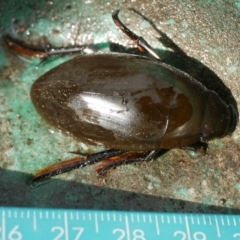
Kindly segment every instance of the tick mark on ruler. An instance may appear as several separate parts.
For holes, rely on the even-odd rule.
[[[194,219],[192,215],[191,216],[191,224],[195,225],[194,224]]]
[[[2,240],[5,240],[6,238],[6,231],[5,233],[6,227],[6,222],[5,215],[5,211],[2,211],[2,229],[1,227],[2,231]]]
[[[210,216],[208,216],[210,226],[211,224],[212,226],[212,221]]]
[[[236,220],[233,216],[233,221],[235,227],[236,225]]]
[[[191,240],[191,237],[189,224],[187,216],[185,216],[185,220],[186,230],[188,238],[186,239]]]
[[[64,213],[64,218],[65,232],[65,240],[69,240],[68,225],[68,221],[67,212]]]
[[[176,223],[176,216],[174,214],[173,219],[175,225]]]
[[[33,215],[33,230],[36,231],[37,231],[37,222],[36,217],[36,213],[34,210]]]
[[[156,231],[157,235],[160,235],[160,229],[158,219],[159,218],[155,215]]]
[[[161,218],[161,222],[164,223],[164,218],[162,214]]]
[[[146,218],[144,214],[143,216],[143,220],[144,224],[146,222]]]
[[[216,216],[215,217],[215,221],[217,233],[217,235],[220,239],[221,236],[221,233],[220,232],[218,220]]]
[[[221,222],[223,226],[225,225],[223,217],[221,215]]]
[[[147,215],[149,216],[149,222],[151,223],[152,222],[152,218],[151,215]]]
[[[203,222],[205,226],[206,224],[206,220],[204,215],[202,216],[203,218]]]
[[[230,221],[228,217],[227,218],[227,223],[229,227],[230,225]]]
[[[126,230],[127,240],[131,240],[130,236],[130,232],[129,223],[127,215],[125,216]]]
[[[97,234],[99,231],[98,220],[96,212],[95,215],[95,230]]]

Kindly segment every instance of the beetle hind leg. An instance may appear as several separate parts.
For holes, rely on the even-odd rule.
[[[97,171],[98,175],[101,176],[105,174],[110,168],[113,168],[117,166],[125,164],[129,164],[137,162],[150,161],[158,156],[162,155],[168,150],[162,149],[160,150],[155,150],[142,153],[132,152],[127,152],[113,157],[109,157],[108,159],[103,160],[101,164],[98,168]]]
[[[102,161],[102,164],[98,167],[97,172],[99,176],[103,175],[111,168],[124,164],[128,164],[136,162],[149,161],[165,153],[167,150],[162,149],[157,151],[156,150],[145,152],[137,153],[139,152],[130,152],[122,150],[111,149],[105,151],[93,154],[87,155],[77,152],[71,152],[80,156],[71,159],[54,164],[39,170],[34,175],[31,179],[30,184],[32,187],[36,187],[47,182],[51,177],[70,171],[74,169],[83,167]]]
[[[118,150],[112,149],[93,154],[87,155],[77,152],[71,152],[80,156],[64,161],[48,166],[42,169],[41,169],[35,173],[30,182],[31,186],[33,187],[37,186],[39,182],[44,182],[51,177],[70,171],[77,168],[85,167],[86,165],[90,165],[105,159],[107,159],[125,152],[124,150]]]

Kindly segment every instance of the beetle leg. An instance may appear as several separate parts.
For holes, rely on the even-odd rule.
[[[7,47],[14,51],[15,52],[20,55],[23,55],[27,57],[31,57],[35,56],[36,57],[40,57],[40,58],[45,56],[46,54],[44,48],[34,47],[36,46],[30,46],[26,44],[20,40],[14,38],[9,35],[5,35],[4,37],[3,35],[3,40]]]
[[[36,172],[31,180],[31,185],[32,185],[36,182],[42,181],[42,180],[50,178],[50,177],[58,175],[65,172],[71,171],[71,170],[93,164],[104,159],[105,159],[121,154],[126,151],[120,150],[110,149],[112,150],[108,150],[101,152],[89,155],[83,155],[77,152],[71,152],[75,154],[81,155],[81,156],[57,163],[44,168]]]
[[[148,52],[148,53],[156,59],[161,61],[161,58],[156,52],[147,42],[143,37],[137,35],[125,26],[120,20],[118,16],[119,10],[117,10],[113,12],[112,17],[114,22],[130,39],[134,41],[137,45],[138,50],[143,52],[144,51]]]
[[[83,55],[84,54],[84,50],[89,50],[87,51],[92,52],[96,50],[94,49],[96,46],[92,44],[71,46],[67,47],[56,47],[58,48],[53,47],[49,44],[46,44],[46,47],[40,47],[29,45],[18,39],[14,38],[10,35],[6,35],[2,37],[4,41],[6,45],[6,46],[18,54],[22,56],[24,56],[28,58],[35,57],[39,57],[41,60],[40,64],[42,63],[50,57],[54,56],[65,55],[80,53]]]
[[[202,151],[205,156],[208,146],[208,144],[203,142],[197,142],[197,143],[187,146],[181,147],[181,149],[195,151],[195,152],[198,151]]]
[[[142,153],[130,152],[125,153],[114,157],[111,157],[103,161],[101,165],[98,167],[97,172],[99,176],[101,176],[105,174],[109,169],[120,165],[126,164],[130,164],[136,162],[150,161],[156,157],[157,156],[163,155],[167,150],[163,149],[159,150],[155,150]]]

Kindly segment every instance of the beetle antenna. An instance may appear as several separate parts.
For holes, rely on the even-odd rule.
[[[161,57],[156,53],[156,52],[148,43],[143,37],[137,35],[124,25],[120,20],[118,16],[119,12],[119,10],[117,10],[113,12],[112,17],[115,24],[117,26],[132,40],[137,44],[137,46],[138,50],[142,52],[145,51],[147,52],[156,59],[162,61]]]

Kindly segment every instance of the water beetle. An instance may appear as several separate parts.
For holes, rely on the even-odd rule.
[[[33,85],[31,91],[32,102],[37,110],[47,122],[69,133],[85,142],[104,145],[109,150],[85,156],[81,154],[77,157],[42,169],[35,174],[32,181],[38,181],[69,170],[99,161],[103,161],[98,171],[99,175],[104,174],[108,168],[125,163],[152,160],[161,150],[194,146],[199,143],[204,143],[214,138],[221,138],[233,132],[238,122],[238,112],[236,108],[219,97],[218,93],[207,88],[202,84],[187,74],[163,62],[160,57],[146,41],[129,30],[118,18],[119,11],[115,11],[112,15],[115,24],[129,37],[136,42],[138,49],[149,53],[155,59],[129,54],[96,54],[76,57],[51,70],[39,78]]]

